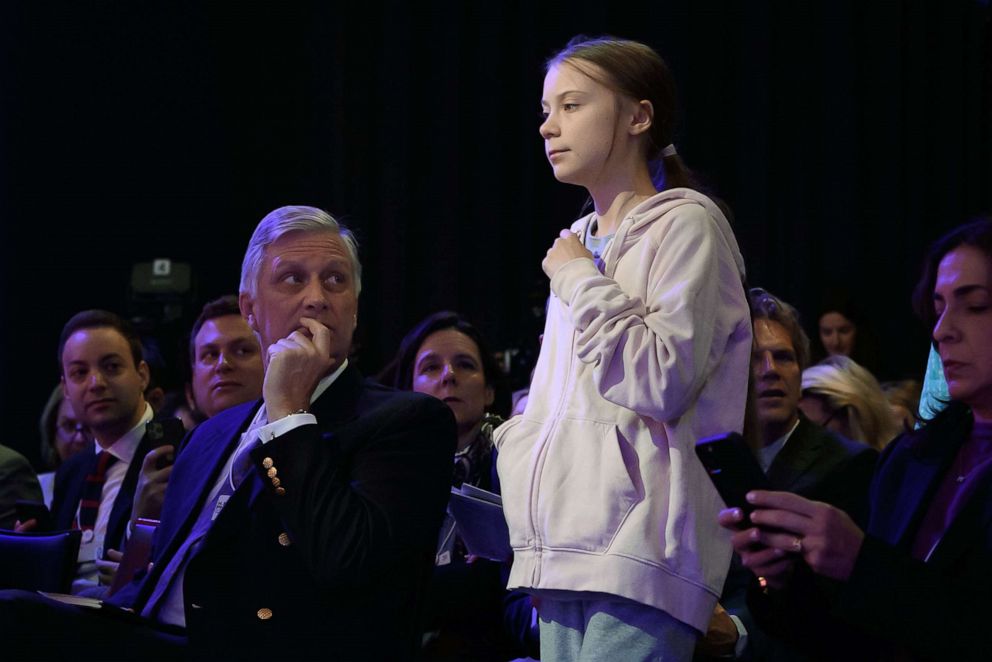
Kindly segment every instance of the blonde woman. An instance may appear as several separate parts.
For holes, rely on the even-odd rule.
[[[802,398],[799,405],[805,415],[819,425],[851,439],[863,442],[880,450],[901,431],[893,415],[886,398],[878,382],[872,374],[847,356],[835,355],[804,371],[802,381]]]

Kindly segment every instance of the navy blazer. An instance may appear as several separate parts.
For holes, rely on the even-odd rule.
[[[146,431],[137,446],[113,505],[104,539],[104,549],[122,550],[127,523],[130,519],[135,492],[143,460],[146,454],[155,447],[168,444],[178,446],[184,435],[184,430],[179,419],[155,419],[146,426]],[[96,469],[97,454],[92,448],[69,457],[58,469],[55,476],[52,510],[55,531],[73,529],[86,477]]]
[[[311,407],[318,424],[301,426],[252,451],[255,469],[229,500],[187,566],[183,588],[190,655],[205,659],[410,659],[419,645],[418,618],[423,594],[433,562],[437,534],[449,494],[456,435],[453,414],[439,399],[364,382],[355,368],[349,366]],[[169,560],[186,538],[228,458],[261,403],[255,402],[232,408],[202,423],[185,442],[170,478],[153,554],[154,566],[148,575],[115,595],[112,601],[141,611]]]

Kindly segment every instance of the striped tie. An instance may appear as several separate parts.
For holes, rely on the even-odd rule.
[[[94,529],[101,501],[102,491],[106,477],[106,471],[119,459],[104,449],[97,456],[95,467],[91,473],[86,476],[82,491],[77,528],[84,531]]]

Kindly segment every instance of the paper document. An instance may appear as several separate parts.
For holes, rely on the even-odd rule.
[[[512,551],[510,547],[508,530],[502,508],[502,501],[499,495],[466,484],[459,488],[452,488],[449,504],[449,511],[456,521],[458,533],[464,542],[469,553],[484,558],[496,561],[505,562],[512,560]]]

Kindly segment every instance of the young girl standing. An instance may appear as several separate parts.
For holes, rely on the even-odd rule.
[[[576,39],[548,62],[542,101],[545,119],[539,129],[556,179],[588,189],[595,211],[561,232],[541,264],[552,286],[544,337],[526,411],[497,429],[498,466],[514,558],[509,588],[523,587],[540,599],[542,660],[644,659],[690,660],[697,632],[706,631],[731,556],[728,538],[714,521],[723,505],[693,451],[696,439],[743,428],[752,333],[743,283],[743,261],[726,217],[711,199],[687,187],[689,177],[673,147],[675,92],[672,77],[658,54],[641,43],[610,38]],[[657,182],[651,178],[651,165],[660,162]]]

